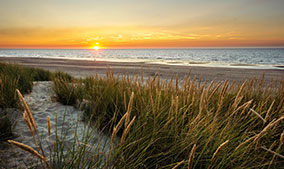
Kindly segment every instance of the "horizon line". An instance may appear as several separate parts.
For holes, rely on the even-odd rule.
[[[202,46],[198,47],[102,47],[98,50],[111,50],[128,49],[189,49],[208,48],[284,48],[284,46]],[[59,49],[65,50],[69,49],[70,50],[94,50],[93,48],[89,47],[83,47],[79,48],[73,47],[0,47],[0,50],[6,49],[11,50],[19,50],[24,49],[28,50],[35,49],[41,50],[46,49],[54,50],[55,49],[61,50]]]

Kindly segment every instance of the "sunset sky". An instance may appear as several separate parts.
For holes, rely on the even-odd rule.
[[[107,48],[128,48],[195,47],[261,47],[265,46],[276,47],[284,47],[284,0],[99,0],[0,0],[0,48],[89,48],[94,47],[98,42],[100,47]]]

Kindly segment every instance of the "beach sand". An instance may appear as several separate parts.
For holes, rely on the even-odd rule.
[[[172,76],[172,74],[177,74],[181,80],[182,79],[187,76],[189,72],[192,78],[195,76],[198,80],[209,82],[213,80],[220,81],[228,80],[231,81],[243,81],[247,79],[261,79],[264,73],[266,81],[274,80],[279,83],[284,74],[284,69],[257,69],[257,67],[253,68],[222,67],[200,66],[175,65],[159,64],[139,62],[118,62],[96,61],[81,60],[59,59],[31,58],[7,57],[0,57],[0,62],[4,62],[15,63],[31,67],[41,68],[52,71],[56,71],[58,70],[66,72],[76,77],[85,77],[95,75],[96,72],[99,75],[105,75],[106,71],[108,67],[116,74],[120,74],[129,73],[129,75],[135,75],[143,73],[144,77],[149,75],[154,76],[156,72],[160,72],[161,79]]]
[[[59,138],[64,141],[66,148],[74,144],[74,134],[77,130],[76,137],[77,141],[83,143],[88,126],[85,129],[85,124],[82,120],[83,113],[79,109],[72,106],[63,105],[57,102],[53,102],[51,98],[55,95],[52,90],[53,82],[33,82],[33,89],[31,93],[24,95],[25,100],[33,114],[34,119],[41,137],[42,145],[46,157],[49,159],[49,153],[56,138],[55,131],[56,125]],[[0,153],[0,159],[6,159],[5,161],[4,168],[27,168],[27,166],[35,166],[39,164],[38,159],[30,154],[13,145],[8,145],[1,151],[5,151],[5,153]],[[22,116],[23,110],[10,109],[9,118],[16,123],[15,127],[13,129],[14,140],[23,143],[32,147],[36,150],[38,150],[34,143],[33,137]],[[106,135],[100,132],[95,128],[89,128],[89,132],[93,133],[91,138],[90,136],[90,142],[94,146],[93,150],[87,150],[90,151],[98,151],[103,152],[108,153],[109,149],[110,138]],[[49,115],[51,123],[51,135],[48,137],[47,118]],[[105,147],[103,143],[106,143]]]

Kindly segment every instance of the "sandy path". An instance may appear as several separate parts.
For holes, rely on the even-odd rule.
[[[26,101],[30,108],[33,114],[39,132],[41,137],[43,148],[46,153],[47,157],[49,152],[49,147],[52,146],[55,139],[56,113],[57,111],[57,118],[58,134],[60,135],[62,129],[69,132],[64,132],[66,135],[65,142],[67,146],[74,141],[74,133],[76,124],[78,125],[77,132],[79,140],[82,139],[84,131],[84,123],[80,120],[80,116],[81,112],[71,106],[65,106],[51,100],[52,90],[52,82],[34,82],[33,91],[29,94],[24,96]],[[34,163],[38,163],[38,161],[28,153],[26,153],[18,148],[14,146],[8,146],[4,153],[2,158],[7,160],[8,168],[25,168],[25,162],[29,165]],[[22,117],[22,112],[14,112],[13,119],[14,117],[17,122],[13,132],[17,137],[13,140],[15,140],[28,145],[36,149],[33,139],[32,135]],[[51,137],[48,136],[47,123],[47,116],[50,116],[51,124]],[[93,139],[98,140],[96,129],[93,134]],[[100,138],[108,141],[106,136],[101,136]]]

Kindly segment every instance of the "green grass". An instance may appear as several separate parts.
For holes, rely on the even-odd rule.
[[[65,123],[68,119],[65,118],[66,113],[65,111],[63,117],[59,119],[56,111],[55,114],[56,118],[55,125],[51,124],[48,117],[47,124],[47,128],[48,132],[45,136],[41,137],[39,128],[36,127],[36,123],[33,124],[34,119],[28,105],[24,107],[25,110],[23,114],[26,123],[30,130],[34,142],[35,148],[33,148],[29,145],[23,144],[14,140],[8,140],[8,142],[14,146],[16,146],[22,150],[25,151],[34,157],[23,163],[22,162],[20,167],[31,168],[68,168],[105,168],[107,163],[107,155],[109,150],[108,141],[108,137],[101,132],[97,132],[96,125],[91,122],[91,120],[85,123],[84,128],[79,128],[80,114],[78,114],[77,119],[72,122],[74,123],[69,125]],[[26,104],[24,99],[20,93],[18,93],[20,99],[24,106]],[[0,165],[5,166],[4,160],[0,160]],[[48,148],[44,150],[43,148],[43,144],[48,145]],[[49,133],[52,129],[55,133]],[[59,120],[62,126],[58,125]],[[72,136],[69,135],[73,132]]]
[[[20,90],[23,94],[31,92],[32,88],[32,82],[35,81],[47,81],[53,79],[51,78],[51,74],[49,71],[41,70],[43,69],[31,68],[25,67],[14,64],[12,64],[0,63],[0,108],[8,108],[15,107],[18,102],[15,100],[17,99],[15,91],[16,88]]]
[[[24,93],[29,93],[32,89],[32,82],[34,81],[47,80],[51,80],[51,73],[40,69],[30,68],[25,67],[13,64],[0,63],[0,110],[1,108],[0,117],[0,141],[2,141],[6,140],[11,137],[12,137],[12,129],[11,129],[14,122],[11,122],[8,118],[5,109],[10,108],[14,108],[18,107],[18,100],[16,96],[16,89],[20,90]]]
[[[33,68],[22,66],[15,64],[0,63],[0,120],[0,129],[1,133],[0,136],[0,140],[7,140],[11,135],[11,125],[15,122],[10,122],[7,116],[5,109],[10,108],[19,108],[19,101],[16,95],[16,89],[18,89],[24,94],[31,92],[32,90],[33,81],[50,81],[55,78],[58,79],[64,79],[64,81],[71,81],[72,77],[67,74],[62,72],[58,72],[52,73],[48,71],[36,68]]]
[[[3,140],[4,141],[8,139],[12,138],[12,126],[13,126],[12,122],[8,119],[7,114],[6,112],[1,112],[0,119],[0,132],[1,130],[0,137],[0,144]]]
[[[243,83],[213,82],[208,86],[194,79],[186,78],[180,82],[177,77],[162,82],[159,76],[144,78],[139,76],[130,78],[126,76],[116,77],[109,71],[104,79],[96,76],[73,82],[72,87],[72,93],[80,93],[78,99],[88,104],[85,108],[85,116],[100,122],[100,128],[111,134],[114,127],[126,112],[131,93],[135,93],[129,119],[136,118],[123,143],[114,145],[114,152],[111,156],[112,164],[117,168],[172,168],[177,165],[181,168],[187,168],[192,147],[196,144],[196,149],[192,163],[192,168],[269,168],[267,167],[279,168],[284,165],[284,160],[275,153],[284,154],[284,149],[282,145],[284,137],[284,86],[282,81],[278,84],[264,84],[263,80],[250,80]],[[123,124],[117,135],[121,137],[127,126]],[[56,83],[58,89],[62,89],[67,84]],[[55,91],[59,98],[61,91]],[[270,149],[274,154],[265,150]],[[72,100],[76,100],[76,94]],[[61,92],[66,94],[69,92]]]
[[[63,72],[58,71],[53,73],[42,69],[36,68],[27,67],[15,64],[0,63],[0,108],[4,109],[7,108],[16,107],[18,102],[16,96],[15,89],[18,89],[24,94],[31,92],[32,88],[32,85],[33,81],[50,81],[54,79],[59,79],[62,81],[66,82],[70,82],[74,79],[68,74]]]
[[[101,152],[91,152],[86,149],[93,144],[87,139],[83,140],[81,145],[76,142],[64,151],[64,138],[57,137],[56,145],[52,162],[49,166],[61,168],[67,167],[80,168],[84,167],[121,168],[188,168],[190,164],[192,168],[280,168],[284,166],[284,150],[283,146],[284,134],[284,82],[265,84],[263,80],[249,80],[243,83],[213,82],[209,85],[188,77],[181,80],[174,76],[166,81],[162,81],[159,76],[143,78],[143,77],[114,76],[112,72],[107,72],[106,77],[93,76],[85,79],[61,78],[61,75],[53,78],[55,92],[58,100],[64,104],[75,105],[80,102],[86,119],[94,120],[100,129],[111,136],[118,136],[118,140],[112,142],[112,150],[108,156],[100,156]],[[131,97],[132,91],[134,95],[133,101]]]

